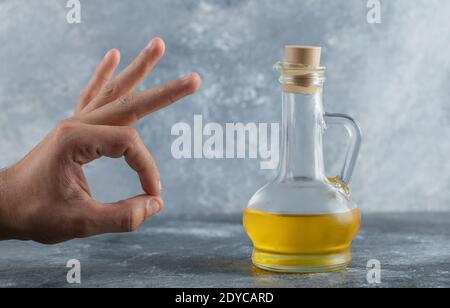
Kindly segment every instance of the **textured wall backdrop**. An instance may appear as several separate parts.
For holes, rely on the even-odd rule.
[[[282,56],[282,48],[285,43],[318,44],[324,47],[324,63],[329,70],[325,93],[325,106],[328,111],[349,113],[358,119],[364,131],[364,144],[352,187],[355,199],[364,211],[450,210],[450,105],[449,98],[450,56],[450,2],[445,0],[408,0],[382,1],[382,25],[369,25],[366,20],[366,0],[235,0],[132,0],[82,0],[82,25],[69,25],[66,21],[66,0],[0,0],[0,166],[8,166],[22,157],[61,119],[71,114],[79,94],[97,63],[109,48],[116,47],[122,51],[122,66],[131,60],[153,35],[163,36],[167,45],[166,57],[143,83],[142,88],[153,86],[191,70],[198,70],[205,82],[197,95],[145,119],[137,127],[160,166],[168,213],[229,212],[241,211],[252,194],[274,174],[259,170],[259,162],[255,160],[208,161],[204,160],[174,160],[170,154],[172,124],[182,121],[192,123],[194,114],[203,114],[205,122],[278,122],[281,114],[278,75],[271,70],[272,64]],[[96,196],[104,202],[140,193],[138,179],[121,161],[101,160],[86,169]],[[332,139],[344,136],[338,132],[329,134],[327,159],[330,175],[338,169],[342,151]]]

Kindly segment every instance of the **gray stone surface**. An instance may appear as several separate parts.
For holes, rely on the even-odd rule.
[[[450,287],[450,213],[421,214],[371,214],[364,217],[363,227],[353,245],[354,261],[350,269],[336,273],[309,275],[293,275],[270,273],[253,268],[250,260],[251,244],[243,232],[239,216],[225,216],[180,218],[158,217],[148,223],[135,234],[102,236],[49,247],[36,244],[12,241],[0,243],[0,287],[70,287],[66,282],[66,262],[71,258],[80,259],[82,266],[82,287],[298,287],[370,287],[366,280],[366,262],[371,259],[379,259],[382,264],[382,287]]]

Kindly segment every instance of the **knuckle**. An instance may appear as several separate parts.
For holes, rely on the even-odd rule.
[[[88,223],[85,219],[81,218],[77,218],[79,219],[74,219],[71,224],[72,226],[71,228],[73,236],[76,238],[85,238],[89,236],[89,230]]]
[[[176,102],[177,93],[177,88],[170,84],[164,84],[157,88],[155,91],[156,96],[165,101],[169,103],[173,103]]]
[[[108,76],[104,74],[97,73],[95,76],[95,80],[96,80],[98,84],[103,85],[107,85],[109,80],[109,76]]]
[[[163,85],[159,87],[158,91],[160,95],[169,94],[167,93],[172,93],[174,90],[173,86],[170,84],[163,84]]]
[[[125,127],[127,136],[127,139],[129,143],[129,145],[133,146],[139,144],[141,139],[140,138],[139,134],[135,128],[131,127]]]
[[[130,208],[125,216],[122,221],[121,227],[123,232],[133,232],[137,230],[140,226],[142,222],[142,214],[137,210],[133,208]]]
[[[178,99],[178,97],[175,91],[168,87],[166,87],[165,91],[168,102],[171,104],[175,103]]]
[[[104,88],[102,92],[102,97],[107,100],[110,101],[114,100],[118,95],[120,92],[119,86],[114,82],[110,82],[112,83],[108,83]]]
[[[72,121],[68,120],[64,120],[60,122],[59,122],[55,129],[56,136],[59,138],[63,138],[73,133],[76,128],[77,124]]]
[[[134,60],[131,65],[132,69],[133,72],[139,76],[141,76],[145,74],[147,70],[147,64],[148,58],[147,54],[143,53],[141,56]]]
[[[134,104],[135,96],[133,93],[130,93],[123,96],[118,99],[118,104],[123,107],[128,108],[132,106]]]
[[[155,175],[159,177],[159,169],[156,161],[151,155],[149,151],[148,153],[148,160],[149,168],[150,166],[155,173],[156,173]]]

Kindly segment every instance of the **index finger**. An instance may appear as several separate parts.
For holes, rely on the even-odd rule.
[[[103,156],[114,158],[124,157],[127,163],[138,175],[143,189],[148,195],[159,196],[161,192],[160,175],[157,165],[155,161],[135,129],[131,127],[103,126],[85,125],[82,123],[73,142],[75,149],[73,157],[77,163],[83,165],[88,163]]]

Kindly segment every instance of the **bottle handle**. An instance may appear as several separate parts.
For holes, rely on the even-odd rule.
[[[324,117],[326,125],[337,125],[345,127],[350,139],[350,142],[346,153],[344,165],[338,178],[347,186],[349,185],[359,154],[362,140],[362,135],[361,128],[353,118],[345,114],[325,113]]]

